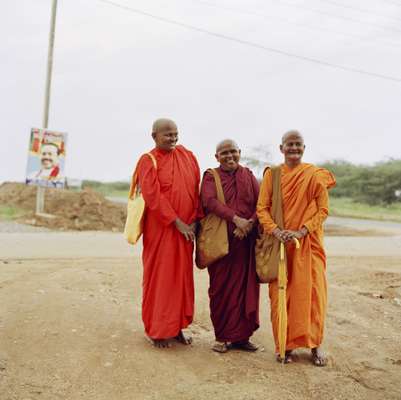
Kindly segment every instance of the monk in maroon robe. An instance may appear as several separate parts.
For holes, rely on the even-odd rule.
[[[225,140],[216,147],[216,158],[220,165],[218,172],[221,179],[226,205],[217,200],[216,186],[212,174],[206,172],[203,179],[201,189],[201,201],[205,214],[213,213],[227,221],[229,244],[229,254],[208,266],[210,281],[209,293],[211,318],[214,328],[217,343],[211,348],[215,351],[224,353],[231,348],[235,348],[248,351],[254,351],[259,348],[248,340],[259,326],[258,306],[259,302],[259,286],[256,275],[254,251],[255,242],[256,206],[260,186],[250,170],[239,165],[240,151],[236,143],[231,140]]]
[[[154,122],[152,136],[155,142],[155,148],[150,152],[157,161],[156,168],[148,154],[142,155],[138,165],[138,173],[139,183],[146,206],[143,233],[143,289],[142,316],[146,333],[156,347],[170,347],[170,339],[174,338],[184,344],[190,344],[192,339],[184,335],[183,330],[193,321],[194,305],[193,256],[195,227],[199,206],[199,191],[200,173],[196,157],[183,146],[177,145],[178,135],[176,123],[168,119],[161,119]]]

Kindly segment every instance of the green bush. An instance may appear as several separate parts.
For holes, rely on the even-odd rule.
[[[387,205],[401,201],[401,197],[396,195],[397,191],[401,191],[401,160],[391,160],[384,162],[377,163],[373,166],[359,165],[354,165],[349,162],[338,160],[321,164],[321,166],[333,172],[337,180],[337,185],[331,192],[332,197],[349,197],[356,201],[372,205]]]

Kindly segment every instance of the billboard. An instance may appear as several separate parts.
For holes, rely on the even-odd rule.
[[[27,168],[26,177],[26,184],[55,188],[64,188],[65,182],[65,177],[64,173],[66,150],[67,134],[43,129],[32,128],[30,136]]]

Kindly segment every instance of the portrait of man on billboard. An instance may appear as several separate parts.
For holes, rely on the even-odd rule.
[[[28,165],[26,179],[26,184],[58,188],[64,187],[65,179],[63,171],[64,170],[66,134],[62,133],[47,131],[36,129],[32,129],[29,150]]]

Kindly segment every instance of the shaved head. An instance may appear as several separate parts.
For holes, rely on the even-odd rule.
[[[283,135],[282,139],[282,143],[280,146],[280,150],[283,154],[285,159],[285,164],[291,168],[298,166],[302,161],[302,159],[305,149],[304,139],[303,138],[299,131],[295,130],[291,130]]]
[[[217,144],[216,149],[216,153],[215,155],[216,159],[220,164],[221,170],[230,171],[234,171],[238,168],[241,154],[239,147],[235,141],[231,139],[225,139]]]
[[[223,148],[227,146],[233,147],[239,150],[239,146],[238,145],[234,140],[230,139],[225,139],[223,140],[217,144],[216,149],[216,153],[217,153]]]
[[[152,126],[152,134],[154,134],[160,132],[177,131],[177,126],[173,120],[166,118],[162,118],[155,120]]]
[[[287,139],[291,137],[295,138],[296,137],[302,139],[302,142],[304,142],[304,139],[300,132],[296,130],[291,130],[287,132],[282,136],[282,144],[284,144],[287,140]]]
[[[178,139],[178,131],[177,126],[173,120],[165,118],[161,118],[154,121],[152,128],[152,136],[155,142],[157,148],[163,150],[168,151],[172,151],[176,146]]]

